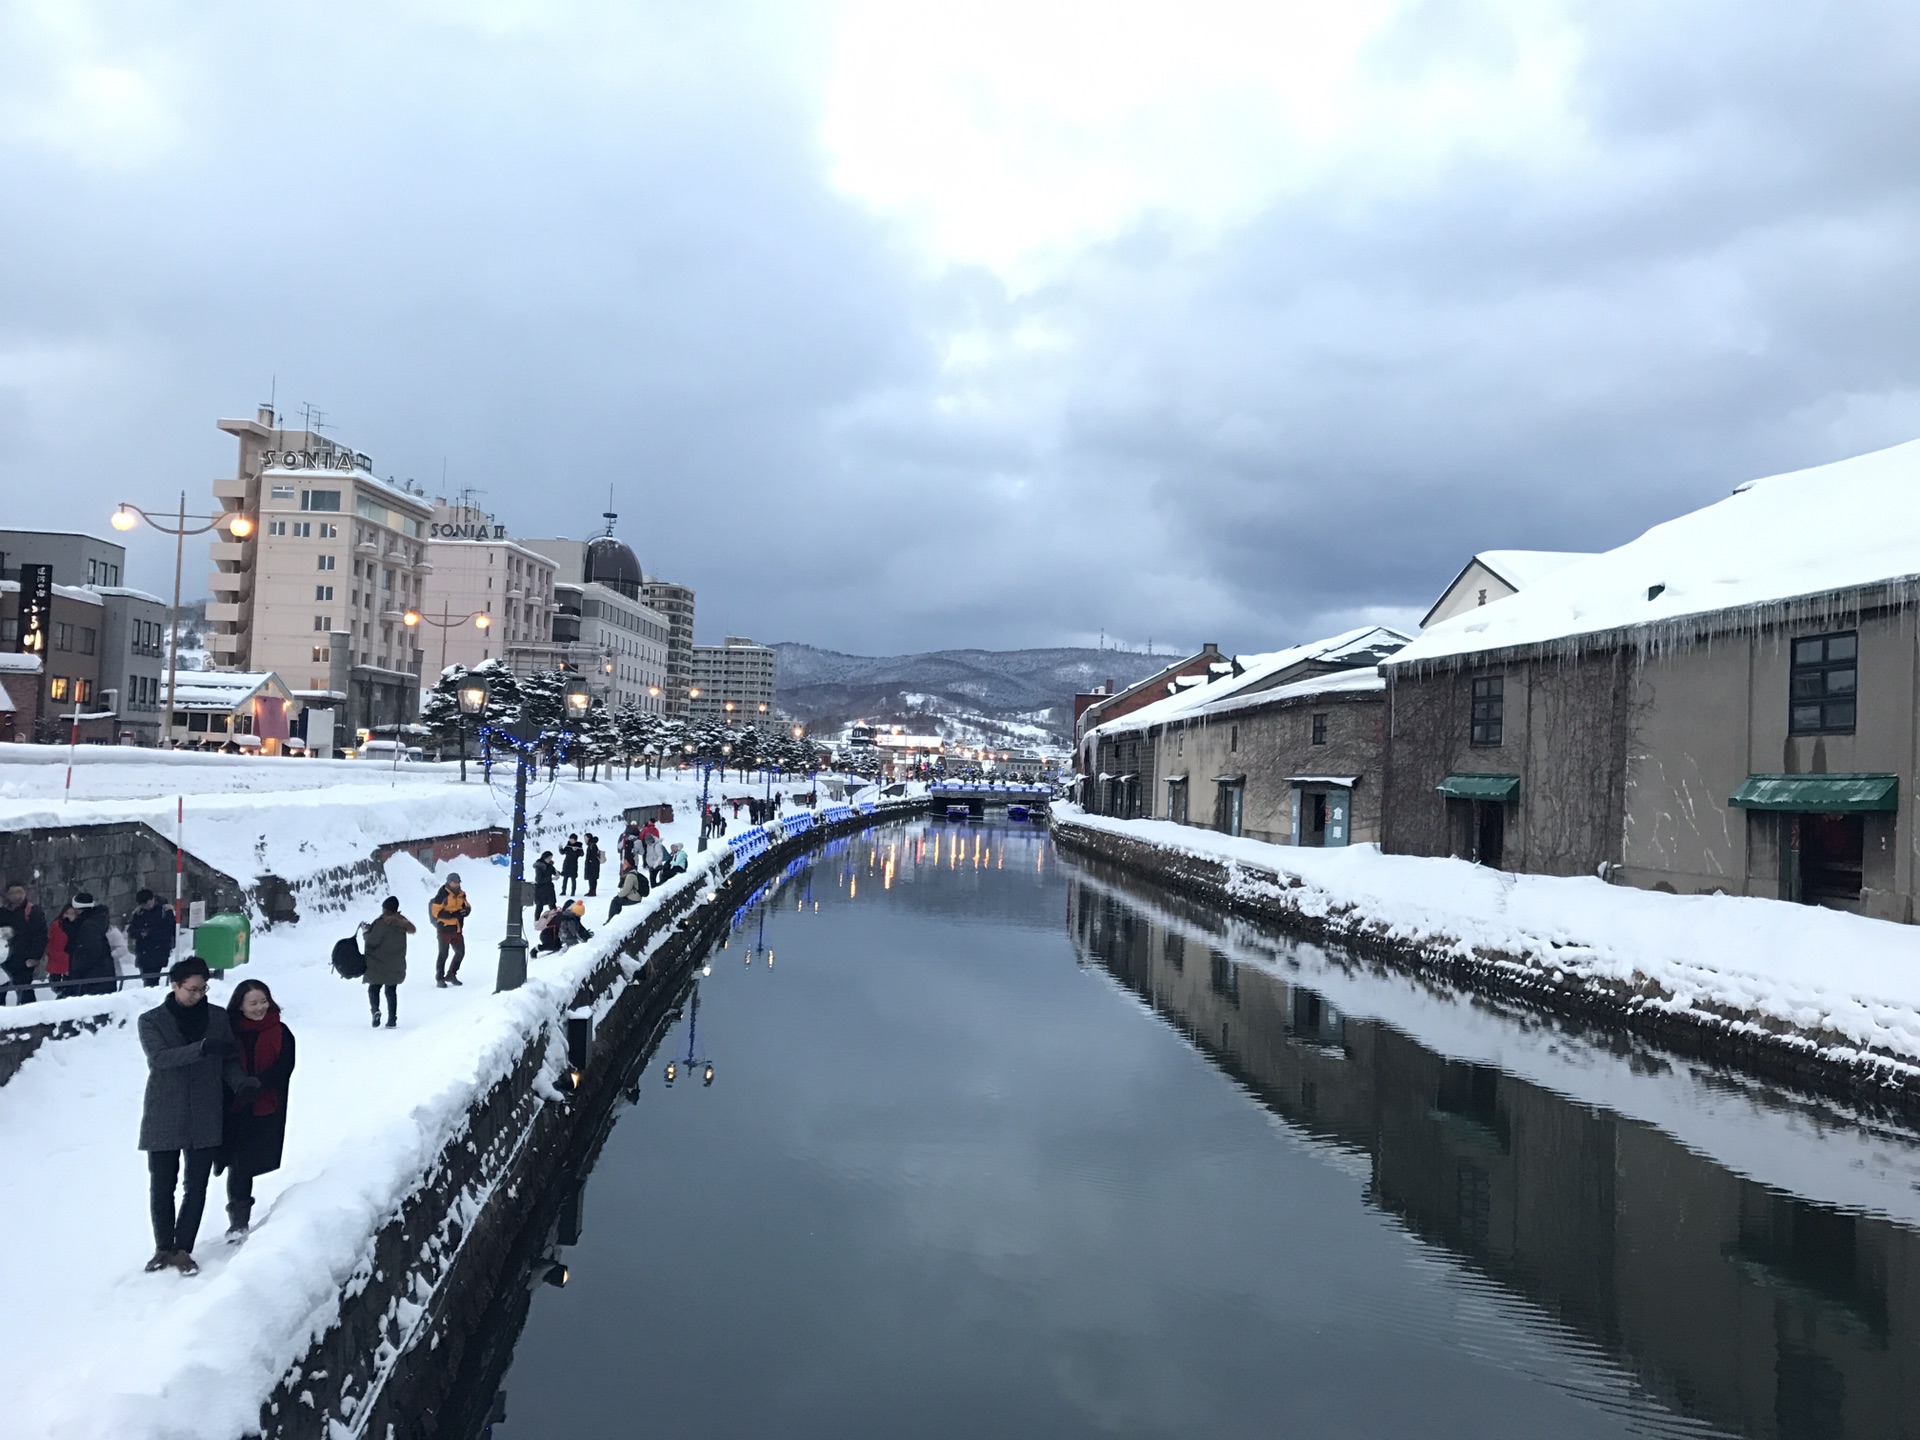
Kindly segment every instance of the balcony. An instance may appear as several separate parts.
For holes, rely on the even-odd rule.
[[[356,554],[378,556],[380,549],[379,543],[371,539],[363,539],[354,546]]]
[[[240,599],[244,599],[248,590],[249,575],[243,572],[232,571],[215,573],[209,577],[209,588],[215,595],[226,594],[233,594]]]
[[[243,606],[237,602],[228,602],[212,601],[205,607],[208,624],[228,624],[237,625],[241,623]]]
[[[248,558],[248,548],[245,542],[230,540],[219,540],[211,544],[210,549],[211,559],[216,563],[244,564]]]
[[[247,481],[236,477],[214,479],[212,485],[212,493],[217,500],[224,502],[233,502],[225,508],[243,508],[247,495]]]
[[[206,645],[209,652],[217,656],[231,656],[238,651],[240,637],[235,634],[212,633],[206,637]]]

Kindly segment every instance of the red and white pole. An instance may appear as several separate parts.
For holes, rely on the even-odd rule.
[[[79,703],[76,698],[75,709],[71,717],[69,762],[67,767],[63,797],[63,804],[70,799],[71,786],[77,739],[78,725],[80,716]]]

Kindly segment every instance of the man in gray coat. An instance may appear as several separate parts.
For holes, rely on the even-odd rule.
[[[210,973],[204,960],[191,956],[173,965],[168,973],[170,992],[164,1003],[140,1015],[137,1032],[149,1066],[138,1144],[149,1155],[150,1206],[156,1249],[145,1269],[150,1272],[171,1267],[188,1276],[199,1271],[191,1253],[202,1218],[209,1175],[222,1139],[228,1089],[241,1096],[259,1088],[259,1081],[244,1073],[226,1011],[205,1001]],[[174,1204],[184,1156],[185,1184],[177,1212]]]

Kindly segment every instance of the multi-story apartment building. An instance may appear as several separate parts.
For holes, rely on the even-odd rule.
[[[471,668],[488,659],[509,659],[515,650],[531,654],[551,645],[556,573],[554,560],[506,536],[505,528],[471,505],[437,500],[428,529],[430,570],[420,611],[420,642],[436,671],[452,664]]]
[[[257,524],[244,540],[219,531],[212,550],[209,652],[220,669],[282,675],[305,708],[338,708],[348,730],[365,730],[418,716],[423,637],[404,618],[422,606],[428,573],[427,531],[434,509],[429,499],[373,475],[370,458],[314,431],[282,429],[272,409],[263,406],[252,420],[220,420],[219,427],[237,438],[239,449],[235,476],[214,481],[214,496],[227,511],[245,511]]]
[[[125,549],[116,543],[77,532],[0,530],[0,579],[17,583],[22,565],[51,565],[55,583],[53,624],[45,674],[51,678],[45,716],[72,713],[76,701],[84,711],[102,718],[91,723],[94,737],[138,744],[156,744],[161,732],[160,696],[167,608],[157,597],[124,586]],[[0,650],[17,645],[17,584],[0,601]]]
[[[556,572],[551,644],[515,650],[509,657],[517,669],[549,668],[562,664],[587,675],[608,705],[617,708],[628,705],[657,711],[663,708],[670,627],[668,619],[642,599],[643,572],[632,548],[609,534],[583,541],[558,539],[527,540],[520,543],[553,561]]]
[[[727,636],[721,646],[694,646],[692,652],[692,680],[689,713],[696,718],[721,719],[735,724],[752,723],[763,728],[772,728],[780,722],[774,711],[775,651],[746,637]]]
[[[641,593],[648,606],[666,618],[669,628],[662,707],[669,715],[686,715],[689,704],[688,690],[692,687],[695,607],[695,595],[692,588],[654,578],[643,583]]]

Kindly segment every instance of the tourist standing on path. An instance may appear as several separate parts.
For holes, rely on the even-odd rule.
[[[460,874],[453,872],[432,898],[429,907],[430,918],[435,928],[438,942],[435,965],[436,983],[439,988],[462,985],[457,973],[465,955],[464,924],[472,906],[462,890]],[[451,965],[446,964],[450,953],[452,958]]]
[[[534,867],[534,907],[537,915],[541,915],[557,907],[558,899],[555,885],[556,869],[550,849],[542,852]]]
[[[664,877],[667,857],[667,850],[656,833],[645,840],[642,850],[642,858],[648,879],[652,885],[658,885]]]
[[[145,985],[150,988],[159,986],[161,975],[169,965],[176,942],[177,924],[172,909],[159,900],[150,889],[141,888],[136,895],[136,908],[127,923],[126,929],[138,969],[145,978]]]
[[[112,994],[117,987],[114,983],[118,970],[108,936],[109,918],[104,907],[96,904],[90,891],[80,891],[73,898],[70,917],[59,922],[63,929],[68,978],[79,983],[69,985],[61,993],[67,995]]]
[[[228,1243],[237,1243],[249,1233],[254,1178],[277,1169],[282,1160],[289,1082],[295,1063],[295,1039],[265,983],[248,979],[237,986],[227,1005],[228,1020],[239,1050],[237,1059],[242,1072],[259,1083],[254,1092],[237,1095],[228,1108],[217,1163],[226,1167]]]
[[[365,959],[364,980],[368,988],[373,1027],[380,1027],[380,999],[383,989],[386,997],[386,1028],[397,1027],[397,988],[406,978],[407,936],[415,932],[417,927],[401,913],[398,897],[389,896],[383,901],[382,912],[366,929],[363,944]]]
[[[591,897],[597,896],[597,885],[603,862],[603,853],[600,849],[596,836],[590,834],[586,837],[583,861],[584,877],[587,885],[586,896]]]
[[[198,1273],[192,1252],[202,1218],[209,1176],[222,1139],[229,1087],[236,1095],[251,1096],[261,1084],[242,1070],[227,1013],[205,1002],[210,970],[203,959],[188,956],[169,970],[170,993],[161,1004],[139,1016],[137,1031],[149,1068],[137,1145],[148,1155],[151,1217],[156,1251],[145,1267],[150,1273],[170,1266],[186,1276]],[[176,1211],[183,1159],[186,1178]]]
[[[626,906],[636,904],[649,892],[648,881],[637,866],[629,865],[623,869],[617,890],[610,904],[608,915],[609,922]]]
[[[44,910],[30,900],[25,886],[15,883],[8,886],[5,895],[5,908],[0,910],[0,929],[7,932],[7,958],[4,971],[13,985],[23,987],[13,991],[16,1004],[33,1003],[37,998],[32,987],[37,967],[47,954],[49,923]]]
[[[561,850],[562,860],[560,871],[561,893],[569,896],[577,894],[580,861],[583,851],[578,834],[571,834]]]

